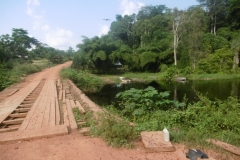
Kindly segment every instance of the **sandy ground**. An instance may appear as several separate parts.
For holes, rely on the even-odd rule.
[[[148,153],[146,153],[142,144],[140,140],[136,141],[136,146],[134,149],[114,148],[107,146],[103,140],[99,138],[94,138],[89,136],[85,136],[81,135],[78,131],[74,131],[74,132],[68,135],[62,136],[57,136],[49,138],[41,139],[37,139],[29,141],[21,141],[5,144],[0,144],[0,160],[59,160],[66,160],[64,159],[73,160],[175,160],[180,159],[181,155],[185,160],[185,153],[189,150],[182,145],[174,145],[177,150],[174,152]],[[50,68],[49,68],[39,73],[34,74],[27,77],[26,81],[37,80],[44,78],[56,79],[59,78],[58,72],[64,67],[71,65],[71,62],[70,62]],[[210,152],[208,153],[218,159],[223,159],[219,156]]]

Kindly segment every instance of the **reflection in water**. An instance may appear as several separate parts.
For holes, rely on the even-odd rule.
[[[148,84],[144,83],[121,83],[117,84],[105,85],[102,90],[98,93],[92,94],[87,94],[91,100],[92,99],[95,102],[100,105],[109,104],[113,101],[115,101],[115,97],[117,93],[122,92],[131,88],[141,89],[145,89],[149,86],[151,86],[155,88],[160,92],[166,91],[170,91],[170,99],[172,99],[182,101],[184,97],[185,96],[188,100],[188,102],[193,102],[197,100],[198,99],[196,91],[197,92],[207,96],[209,99],[213,100],[217,98],[223,100],[230,96],[235,96],[239,97],[240,91],[240,80],[212,80],[210,81],[187,81],[186,83],[174,82],[169,84],[167,83],[156,82],[154,81]]]

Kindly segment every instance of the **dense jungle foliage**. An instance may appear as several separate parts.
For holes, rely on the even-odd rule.
[[[28,36],[28,32],[26,30],[17,28],[12,28],[12,35],[7,34],[0,36],[0,91],[12,84],[20,80],[21,74],[29,74],[40,71],[42,69],[54,64],[58,64],[71,59],[71,58],[74,53],[73,49],[71,47],[66,51],[58,50],[48,46],[40,42],[36,39]]]
[[[159,72],[164,71],[168,68],[173,65],[182,71],[186,70],[190,73],[237,73],[239,65],[240,37],[239,33],[240,25],[240,4],[239,0],[197,0],[199,5],[190,7],[186,10],[171,9],[166,7],[165,5],[147,6],[142,7],[140,11],[136,14],[128,15],[116,15],[116,20],[112,22],[108,34],[91,38],[83,36],[83,42],[77,45],[78,50],[73,60],[73,68],[85,70],[89,70],[93,73],[108,73],[118,68],[135,72]]]

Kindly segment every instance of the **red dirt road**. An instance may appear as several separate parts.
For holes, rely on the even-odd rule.
[[[78,131],[74,131],[74,132],[68,135],[62,136],[57,136],[49,138],[39,139],[28,141],[20,141],[12,143],[4,144],[0,144],[0,160],[59,160],[66,160],[64,159],[73,160],[170,160],[185,159],[185,153],[189,149],[185,149],[183,145],[173,145],[178,149],[174,152],[148,153],[145,152],[143,147],[140,141],[136,143],[136,147],[133,149],[114,148],[107,146],[105,142],[99,138],[95,138],[88,136],[84,136],[78,133]],[[69,62],[64,64],[49,68],[39,73],[34,74],[27,77],[26,81],[39,80],[44,78],[49,79],[55,79],[59,78],[58,72],[64,67],[71,65],[71,62]],[[213,156],[218,159],[223,159],[218,156],[207,153],[211,156]]]

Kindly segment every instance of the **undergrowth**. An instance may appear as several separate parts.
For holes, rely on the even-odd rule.
[[[61,70],[60,75],[62,78],[67,78],[71,80],[84,92],[89,92],[87,93],[93,92],[91,93],[99,91],[103,86],[104,84],[103,80],[97,76],[80,70],[77,70],[69,68],[63,68],[65,69]]]
[[[137,131],[139,132],[144,131],[157,131],[162,130],[166,126],[170,132],[171,138],[172,141],[178,143],[185,143],[189,145],[198,146],[207,146],[206,140],[211,138],[216,139],[238,146],[240,146],[240,103],[238,99],[234,97],[230,97],[226,100],[217,100],[213,101],[209,100],[206,96],[199,95],[200,100],[197,102],[188,105],[183,108],[175,106],[174,108],[171,103],[167,103],[170,107],[161,107],[161,105],[153,101],[156,97],[155,94],[148,94],[144,98],[144,94],[141,94],[142,96],[136,94],[131,96],[129,95],[129,91],[126,91],[120,94],[124,96],[115,96],[122,102],[115,108],[115,112],[117,110],[119,114],[135,122]],[[139,112],[138,108],[142,109],[141,110],[140,114],[135,114]],[[150,106],[152,111],[148,111]],[[126,109],[129,111],[126,115]],[[164,99],[160,101],[164,103]],[[154,105],[150,105],[152,101]],[[135,96],[135,101],[132,100]],[[150,91],[154,93],[154,90]],[[137,99],[141,97],[141,100]],[[128,114],[131,112],[133,114]]]
[[[116,117],[111,114],[104,112],[105,113],[100,113],[98,116],[98,120],[96,124],[91,126],[90,131],[91,135],[103,138],[107,143],[107,144],[112,146],[115,147],[121,147],[132,148],[133,146],[132,142],[138,135],[136,129],[133,127],[129,125],[131,124],[127,121],[122,119],[116,119]]]

